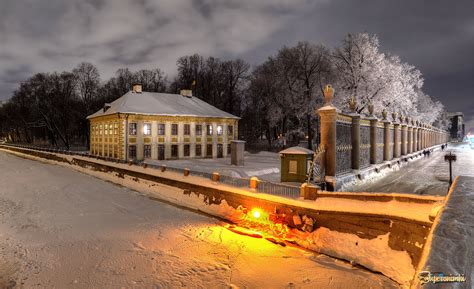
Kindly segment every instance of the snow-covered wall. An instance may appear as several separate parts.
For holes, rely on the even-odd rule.
[[[368,194],[361,199],[350,194],[340,194],[335,198],[326,197],[313,201],[291,200],[211,183],[209,180],[167,172],[163,173],[139,167],[96,160],[88,158],[48,153],[9,147],[8,150],[15,151],[23,156],[66,166],[133,189],[157,199],[202,212],[237,223],[244,218],[242,208],[258,208],[267,213],[285,216],[288,225],[292,231],[292,241],[305,248],[356,263],[383,274],[406,286],[410,284],[420,260],[422,251],[432,224],[428,217],[433,204],[426,200],[409,203],[406,198],[402,201],[388,198],[381,195],[372,197]],[[303,232],[295,229],[294,216],[311,218],[316,224],[313,232]]]

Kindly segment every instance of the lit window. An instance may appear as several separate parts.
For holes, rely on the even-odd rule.
[[[117,135],[118,133],[118,125],[117,121],[114,125],[114,134]]]
[[[137,124],[135,123],[130,123],[129,126],[129,135],[136,135],[137,133]]]
[[[223,129],[222,125],[219,125],[216,127],[217,135],[222,135],[223,133]]]
[[[108,135],[108,124],[105,124],[105,128],[104,131],[105,135]]]
[[[178,135],[178,124],[172,124],[172,129],[171,134],[174,135]]]
[[[151,135],[151,123],[144,123],[143,128],[143,134],[146,135]]]
[[[207,125],[207,135],[212,135],[213,133],[213,129],[212,125]]]
[[[102,127],[103,128],[102,124],[100,124],[99,127],[99,134],[102,135],[103,133]]]
[[[113,133],[113,126],[112,122],[109,126],[109,135],[112,135]]]

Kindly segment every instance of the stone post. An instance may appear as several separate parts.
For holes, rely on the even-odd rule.
[[[389,161],[390,149],[390,128],[391,122],[387,120],[385,120],[383,121],[384,125],[384,143],[383,160],[385,161]]]
[[[320,117],[321,124],[320,129],[321,147],[325,149],[325,154],[322,155],[326,158],[322,161],[325,165],[325,171],[327,176],[335,176],[336,172],[336,127],[337,111],[335,107],[329,104],[319,109],[318,113]]]
[[[369,119],[370,123],[370,164],[376,164],[377,162],[377,129],[378,119],[374,117],[370,117]]]
[[[403,123],[401,125],[401,154],[402,156],[407,154],[407,125]]]
[[[411,122],[408,122],[407,131],[407,149],[406,153],[409,154],[412,152],[412,142],[413,132],[413,128],[410,123]]]
[[[396,122],[392,125],[394,125],[394,131],[393,129],[394,138],[393,136],[394,141],[393,152],[393,158],[395,158],[399,157],[399,153],[400,153],[399,149],[399,145],[400,139],[399,141],[399,136],[398,132],[400,128],[400,124]]]
[[[417,131],[416,122],[413,123],[413,129],[412,127],[413,132],[412,143],[412,152],[416,152],[417,150]]]
[[[360,115],[358,114],[351,114],[352,120],[351,135],[352,143],[351,141],[352,146],[351,161],[352,165],[352,169],[357,170],[361,169],[360,168]]]
[[[422,130],[421,125],[420,123],[417,129],[417,151],[420,151],[422,148]]]
[[[243,166],[244,164],[244,155],[245,145],[245,141],[237,140],[233,140],[231,143],[231,164],[234,165],[239,166]]]

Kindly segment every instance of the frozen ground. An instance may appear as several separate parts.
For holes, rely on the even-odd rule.
[[[411,162],[407,165],[399,169],[386,173],[385,176],[372,178],[350,185],[344,186],[343,191],[349,191],[372,192],[391,192],[412,193],[426,195],[446,195],[449,185],[449,167],[448,163],[444,161],[444,155],[450,152],[457,155],[457,161],[453,163],[453,178],[459,175],[474,176],[474,150],[464,143],[450,143],[445,151],[439,150],[431,154],[431,156]]]
[[[278,153],[268,152],[263,151],[256,154],[245,152],[244,159],[244,166],[232,166],[230,156],[225,158],[209,159],[169,160],[160,161],[150,159],[145,162],[147,163],[152,164],[166,164],[167,166],[179,168],[188,168],[192,170],[212,173],[217,171],[222,175],[245,178],[256,176],[261,179],[274,182],[280,182],[280,158]]]
[[[222,227],[220,222],[212,218],[152,200],[141,194],[66,168],[19,158],[0,151],[0,288],[15,285],[20,288],[173,288],[181,287],[200,288],[397,288],[396,284],[387,278],[322,255],[316,255],[296,248],[282,247],[261,239],[256,239],[235,234]]]

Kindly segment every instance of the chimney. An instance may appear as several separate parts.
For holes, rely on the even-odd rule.
[[[111,104],[109,103],[105,103],[103,107],[103,112],[105,113],[111,106]]]
[[[140,83],[137,83],[133,84],[132,88],[132,92],[137,93],[142,93],[142,85]]]
[[[181,89],[180,91],[180,95],[187,97],[192,97],[192,90],[186,89]]]

